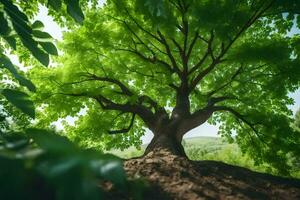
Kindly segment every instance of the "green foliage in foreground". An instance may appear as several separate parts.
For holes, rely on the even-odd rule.
[[[279,171],[267,164],[266,163],[258,165],[249,155],[242,153],[237,144],[230,144],[221,138],[207,137],[197,137],[195,138],[191,138],[185,139],[183,143],[187,156],[192,160],[212,160],[221,161],[230,164],[247,168],[255,171],[277,175],[282,175]],[[110,152],[123,158],[129,158],[141,156],[144,152],[145,146],[141,146],[143,147],[139,150],[134,148],[130,148],[124,151],[115,150]],[[300,178],[300,162],[291,157],[289,160],[291,166],[290,175],[296,178]]]
[[[40,199],[63,200],[69,199],[78,200],[92,200],[107,199],[106,193],[100,188],[104,181],[110,181],[115,186],[115,190],[139,199],[142,189],[142,183],[137,189],[137,182],[126,180],[125,173],[120,159],[112,155],[107,154],[103,154],[94,150],[83,150],[79,148],[64,137],[43,130],[33,129],[26,130],[26,138],[23,133],[8,134],[0,138],[0,187],[1,199],[11,199],[36,200]]]

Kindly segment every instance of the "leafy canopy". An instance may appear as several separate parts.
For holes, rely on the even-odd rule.
[[[259,0],[246,1],[232,0],[185,0],[134,0],[120,1],[108,0],[103,9],[95,8],[86,12],[86,19],[81,27],[76,27],[64,35],[64,40],[60,45],[64,55],[57,59],[58,67],[45,70],[37,67],[31,73],[40,91],[36,96],[41,108],[38,117],[40,126],[45,127],[57,119],[69,116],[78,117],[75,126],[65,126],[69,137],[85,146],[99,146],[107,148],[125,148],[133,144],[138,146],[145,127],[152,128],[147,118],[160,116],[161,112],[167,112],[169,118],[173,118],[177,108],[183,109],[184,116],[198,122],[187,129],[193,128],[204,122],[199,122],[199,116],[206,116],[212,124],[221,123],[220,134],[230,140],[235,139],[243,151],[256,158],[257,164],[266,161],[271,163],[276,167],[284,170],[287,152],[299,153],[299,134],[290,127],[291,111],[286,107],[293,102],[286,94],[299,88],[300,67],[300,36],[288,34],[294,25],[298,26],[300,22],[296,14],[300,5],[299,1]],[[109,135],[105,132],[115,133],[129,126],[128,134]],[[135,108],[138,110],[127,110],[123,107]],[[146,111],[141,113],[138,108]],[[39,77],[48,77],[40,80]]]
[[[73,26],[76,24],[71,20],[71,16],[77,23],[83,24],[84,16],[78,0],[56,0],[23,1],[0,0],[0,22],[1,26],[0,33],[0,69],[6,69],[6,71],[1,70],[1,74],[10,76],[10,78],[13,82],[17,81],[21,86],[25,86],[30,92],[35,92],[35,87],[30,80],[26,79],[13,63],[9,59],[8,54],[13,54],[18,55],[19,60],[26,65],[29,58],[33,56],[35,58],[44,66],[48,66],[50,61],[49,55],[59,55],[56,47],[52,42],[52,36],[43,31],[44,25],[41,21],[36,21],[32,22],[34,17],[38,12],[41,5],[48,6],[49,14],[55,17],[56,21],[60,23],[61,26]],[[2,94],[6,99],[16,107],[29,116],[34,118],[34,107],[28,99],[28,95],[18,90],[10,90],[8,93],[6,89]],[[97,6],[97,1],[83,1],[81,5],[84,9],[88,8],[88,3],[91,6]],[[11,100],[18,97],[19,101],[13,101]],[[7,88],[5,84],[0,87],[3,88]],[[12,77],[7,74],[11,73]],[[25,106],[29,109],[24,109]]]

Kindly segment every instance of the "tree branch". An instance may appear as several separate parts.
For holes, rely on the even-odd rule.
[[[87,75],[82,75],[85,76],[91,79],[103,82],[107,82],[112,83],[116,85],[121,89],[122,93],[128,96],[132,96],[133,94],[127,86],[120,81],[119,80],[107,77],[100,77],[94,74],[90,74],[90,73]]]
[[[211,45],[208,46],[208,51],[211,51],[210,55],[211,55],[213,61],[208,68],[198,74],[194,80],[192,81],[190,89],[190,92],[195,88],[200,81],[214,69],[216,65],[220,63],[222,58],[227,52],[237,39],[260,17],[261,17],[262,14],[272,6],[275,1],[273,0],[264,8],[263,7],[265,4],[265,2],[263,2],[262,6],[256,11],[254,13],[249,19],[242,27],[229,43],[227,46],[224,46],[224,42],[222,45],[221,52],[215,59],[214,57],[211,50],[210,49]]]
[[[117,134],[128,133],[131,129],[133,127],[135,116],[135,114],[133,114],[129,125],[128,127],[123,129],[117,130],[109,130],[108,133],[111,134]]]
[[[242,68],[242,64],[241,67],[239,67],[237,71],[233,74],[229,81],[218,88],[208,93],[207,96],[211,96],[218,92],[219,91],[225,88],[232,83],[239,74],[241,74],[243,66]]]
[[[208,56],[212,54],[212,44],[214,39],[214,35],[212,30],[211,33],[211,35],[209,40],[207,42],[208,47],[207,48],[206,52],[202,58],[201,58],[199,62],[194,65],[188,73],[189,75],[193,73],[195,71],[200,68],[207,58]],[[212,56],[211,56],[212,58],[214,57]],[[199,38],[199,33],[198,36]]]
[[[188,131],[199,126],[207,121],[212,115],[214,111],[211,107],[204,107],[206,108],[197,111],[192,114],[184,119],[182,123],[180,124],[179,131],[180,132],[183,134],[184,134]]]
[[[194,65],[188,73],[188,75],[189,75],[196,71],[205,61],[209,54],[209,52],[207,51],[202,58],[198,63]]]
[[[243,33],[259,18],[260,18],[265,11],[266,11],[274,4],[275,0],[271,0],[268,5],[264,8],[263,7],[265,3],[265,1],[264,0],[260,8],[256,11],[254,13],[250,18],[242,27],[239,32],[235,35],[228,45],[224,48],[222,55],[223,56],[229,49],[233,44],[240,36]],[[263,10],[260,10],[261,9]]]
[[[215,106],[213,107],[214,111],[227,111],[231,113],[236,117],[242,121],[246,124],[257,134],[258,134],[258,131],[255,129],[254,124],[253,124],[244,118],[244,116],[238,112],[231,108],[224,106]]]
[[[103,110],[111,110],[120,111],[126,113],[130,113],[139,115],[141,119],[145,122],[147,126],[151,128],[154,125],[155,121],[155,114],[152,113],[150,109],[140,104],[124,103],[125,104],[116,103],[100,94],[94,95],[93,95],[86,93],[55,93],[58,94],[76,97],[85,97],[89,98],[94,99],[98,102]]]
[[[192,51],[197,41],[199,34],[199,33],[200,32],[196,31],[195,35],[190,45],[186,56],[188,60],[190,58]]]
[[[175,71],[181,78],[181,72],[173,55],[171,51],[170,47],[167,42],[165,38],[162,33],[159,30],[157,31],[159,36],[161,40],[163,45],[165,46],[166,52],[172,64],[172,68],[174,72]]]
[[[234,115],[237,119],[241,120],[241,121],[250,127],[259,140],[263,142],[264,144],[268,144],[263,140],[261,138],[259,132],[255,127],[255,125],[258,123],[252,123],[246,119],[245,118],[244,116],[235,110],[231,108],[224,106],[214,106],[214,110],[217,111],[227,111]]]
[[[130,13],[127,8],[125,8],[128,15],[131,19],[136,25],[137,27],[145,33],[152,37],[154,39],[161,43],[162,43],[161,39],[155,35],[153,34],[149,31],[142,27],[137,21]]]
[[[151,63],[159,63],[166,67],[171,73],[175,73],[175,72],[171,66],[172,65],[170,65],[164,61],[162,60],[157,59],[154,55],[154,57],[147,57],[141,53],[136,50],[128,49],[119,48],[115,50],[126,51],[132,53],[138,56],[143,59],[143,60],[148,62]]]
[[[185,133],[190,130],[197,127],[202,124],[206,122],[219,107],[213,105],[215,105],[215,104],[226,100],[233,99],[235,98],[228,96],[221,96],[223,97],[218,97],[212,98],[208,101],[207,105],[203,108],[198,110],[186,118],[182,123],[180,127],[180,131],[182,131]]]
[[[203,78],[207,75],[214,69],[216,65],[220,63],[222,61],[218,58],[212,62],[209,67],[208,67],[197,75],[194,80],[193,79],[189,88],[189,93],[192,92],[192,91]]]

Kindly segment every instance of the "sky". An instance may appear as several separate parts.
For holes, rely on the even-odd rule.
[[[43,6],[40,6],[40,10],[35,20],[39,20],[43,22],[45,26],[45,31],[52,35],[53,38],[57,40],[62,40],[63,33],[62,32],[60,27],[53,21],[51,17],[48,16],[47,8]],[[185,138],[201,136],[219,137],[218,133],[217,135],[218,130],[218,126],[211,125],[207,123],[204,124],[188,132],[184,137]],[[289,96],[294,99],[295,102],[294,105],[290,105],[289,108],[293,111],[294,115],[295,113],[300,107],[300,89],[299,89],[293,93],[290,93]],[[149,143],[153,135],[151,131],[147,130],[145,135],[142,138],[143,143]],[[292,31],[288,34],[291,35],[300,32],[296,27],[293,27]],[[70,124],[74,124],[75,119],[70,117],[66,119]],[[61,120],[60,120],[54,124],[59,128],[62,127]],[[102,4],[103,4],[103,0],[98,1]]]

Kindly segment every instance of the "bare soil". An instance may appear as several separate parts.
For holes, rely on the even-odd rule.
[[[129,177],[134,178],[143,178],[147,180],[151,187],[143,196],[143,199],[159,200],[161,199],[166,200],[170,199],[175,200],[208,200],[219,199],[234,200],[232,199],[246,200],[261,199],[300,200],[300,180],[284,178],[256,172],[240,167],[230,165],[214,161],[191,161],[186,158],[175,156],[164,150],[158,152],[149,154],[141,158],[131,159],[124,162],[124,167]]]

